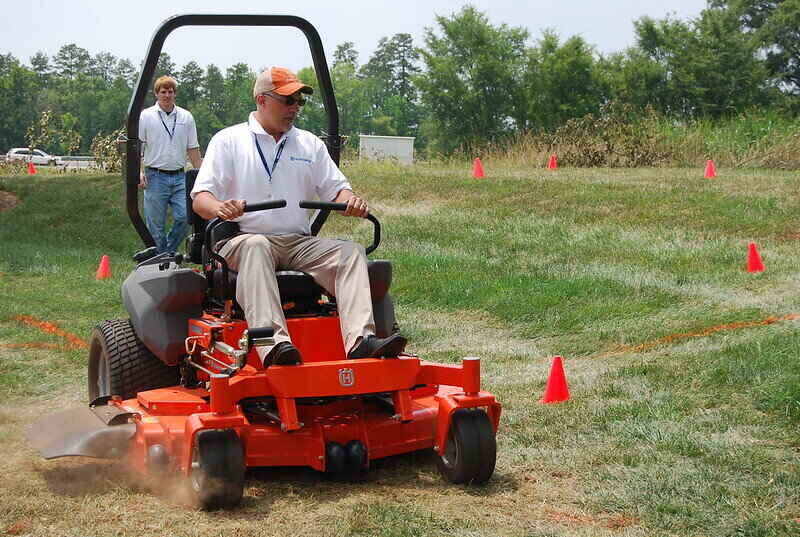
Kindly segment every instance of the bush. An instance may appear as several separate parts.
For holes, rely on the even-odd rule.
[[[0,160],[0,176],[23,175],[27,173],[27,163],[22,160]]]
[[[117,140],[124,135],[125,129],[121,128],[107,135],[105,135],[101,132],[96,135],[92,141],[90,149],[97,165],[106,172],[121,172],[123,160],[118,148]]]
[[[643,112],[626,103],[611,102],[602,106],[598,115],[590,114],[580,118],[569,120],[552,134],[548,143],[559,156],[559,160],[568,166],[583,167],[649,167],[663,165],[670,156],[663,149],[665,138],[660,129],[660,117],[649,105]]]

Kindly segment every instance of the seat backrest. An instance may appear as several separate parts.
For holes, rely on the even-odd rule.
[[[195,183],[199,170],[193,169],[188,171],[185,175],[186,207],[187,221],[191,228],[191,232],[187,238],[186,247],[186,253],[190,262],[198,264],[202,264],[202,250],[206,221],[194,212],[192,205],[193,201],[190,194]]]
[[[187,220],[191,227],[192,231],[187,239],[186,251],[189,261],[198,264],[202,264],[202,249],[204,244],[205,232],[207,221],[194,212],[192,205],[193,201],[190,195],[198,174],[198,170],[194,169],[189,171],[185,174],[186,202]],[[212,239],[214,243],[224,238],[231,237],[239,232],[238,224],[234,222],[224,222],[212,231]]]

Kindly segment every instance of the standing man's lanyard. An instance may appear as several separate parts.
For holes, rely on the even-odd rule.
[[[174,109],[175,113],[175,118],[173,124],[172,131],[169,130],[164,120],[161,115],[161,111],[158,112],[159,118],[167,133],[171,141],[173,138],[177,122],[177,110]],[[166,114],[167,116],[170,114]]]
[[[275,171],[285,145],[289,138],[285,138],[278,147],[274,161],[272,166],[272,170],[270,170],[256,137],[256,133],[253,133],[254,142],[263,165],[269,178],[269,184],[272,180],[272,175]]]

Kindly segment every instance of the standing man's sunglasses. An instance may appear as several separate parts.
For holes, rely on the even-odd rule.
[[[287,106],[292,106],[297,103],[300,106],[304,106],[308,100],[302,97],[288,96],[282,96],[270,93],[265,93],[261,95],[264,95],[270,97],[278,101]]]

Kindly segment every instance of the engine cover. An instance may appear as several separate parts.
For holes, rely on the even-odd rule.
[[[158,265],[147,265],[136,269],[128,276],[122,286],[122,299],[137,335],[146,347],[160,359],[169,365],[176,365],[180,357],[185,354],[184,341],[187,336],[188,320],[202,316],[202,308],[206,287],[206,280],[203,275],[189,268],[181,268],[173,263],[164,268]]]

